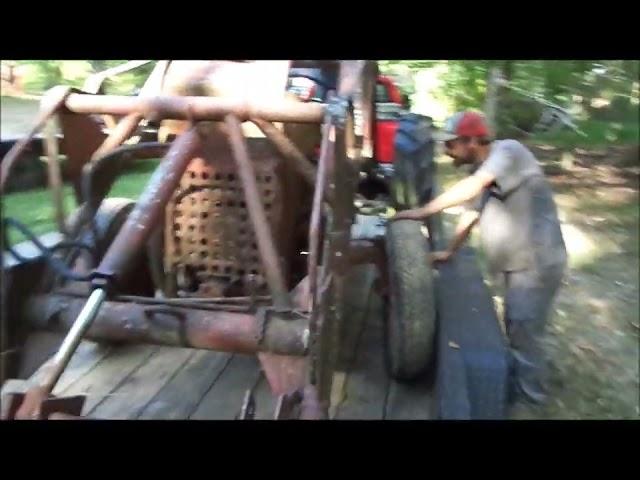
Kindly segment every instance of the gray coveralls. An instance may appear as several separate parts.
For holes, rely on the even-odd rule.
[[[522,144],[514,140],[494,141],[489,156],[475,172],[487,172],[495,175],[495,182],[473,206],[480,214],[481,242],[493,274],[503,274],[505,282],[505,324],[512,354],[512,393],[537,403],[546,401],[546,362],[541,342],[552,303],[561,283],[567,263],[567,255],[552,191],[534,155]]]

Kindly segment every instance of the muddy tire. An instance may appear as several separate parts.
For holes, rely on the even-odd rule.
[[[94,220],[97,236],[95,243],[96,255],[98,262],[102,259],[135,206],[136,202],[128,198],[111,197],[103,200],[95,216]],[[135,265],[129,278],[120,285],[121,289],[118,293],[134,295],[153,295],[154,290],[145,250],[141,250],[134,260]],[[94,243],[94,236],[86,226],[82,239],[88,243]],[[78,210],[69,217],[68,226],[73,225],[78,219]]]
[[[392,378],[401,381],[413,380],[430,367],[433,357],[436,320],[434,287],[432,271],[428,261],[428,245],[420,229],[422,223],[410,220],[401,220],[387,224],[386,245],[389,281],[389,297],[386,306],[386,328],[385,345],[388,372]]]

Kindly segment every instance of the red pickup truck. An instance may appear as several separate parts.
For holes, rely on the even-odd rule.
[[[435,174],[433,159],[433,143],[431,139],[432,122],[430,118],[410,112],[408,102],[391,78],[384,75],[378,75],[376,84],[375,101],[376,118],[374,136],[374,160],[364,173],[359,190],[369,200],[385,198],[396,208],[411,208],[428,200],[432,193]],[[290,70],[288,89],[304,101],[326,102],[328,92],[335,87],[335,81],[330,72],[312,68],[295,68]]]
[[[399,114],[403,112],[408,106],[403,100],[402,95],[399,89],[388,76],[379,75],[377,80],[376,91],[376,126],[375,145],[376,159],[378,163],[385,164],[391,164],[394,160],[394,151],[395,137],[399,122]]]
[[[403,100],[400,90],[389,77],[380,74],[377,79],[376,92],[376,109],[377,117],[375,137],[375,149],[377,162],[383,164],[391,164],[394,160],[394,141],[399,122],[399,116],[407,106]],[[289,77],[288,91],[295,94],[304,101],[313,101],[324,102],[329,90],[333,88],[335,81],[330,75],[320,69],[306,68],[297,68],[291,70]]]

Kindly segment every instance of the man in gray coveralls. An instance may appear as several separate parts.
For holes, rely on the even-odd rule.
[[[555,296],[561,284],[567,262],[567,255],[552,191],[535,157],[524,145],[514,140],[491,141],[488,128],[482,115],[467,111],[457,113],[447,121],[444,128],[435,137],[445,142],[445,153],[453,159],[456,167],[466,164],[471,165],[473,173],[421,208],[399,212],[393,219],[423,219],[452,206],[472,203],[472,207],[461,216],[454,238],[446,251],[432,253],[432,261],[446,261],[462,245],[476,223],[480,223],[481,242],[493,274],[504,274],[506,290],[505,295],[505,323],[511,349],[511,401],[540,404],[547,400],[545,359],[541,343],[547,318]]]

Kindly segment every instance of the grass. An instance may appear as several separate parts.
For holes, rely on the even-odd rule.
[[[27,226],[35,235],[39,235],[57,230],[54,218],[54,211],[51,192],[46,188],[40,188],[26,191],[8,194],[2,197],[3,216],[14,218]],[[140,160],[128,173],[118,178],[110,191],[109,196],[137,199],[148,181],[158,163],[158,160]],[[64,207],[67,215],[77,207],[73,190],[69,184],[64,186]],[[18,231],[10,230],[8,234],[8,240],[11,245],[24,241],[24,238]]]

